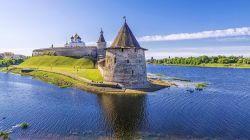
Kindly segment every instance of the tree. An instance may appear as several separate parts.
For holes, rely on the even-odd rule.
[[[243,64],[243,58],[240,58],[237,60],[237,64]]]
[[[4,65],[7,69],[8,71],[9,66],[13,64],[14,61],[12,59],[8,58],[7,58],[5,59],[4,59],[2,63],[3,63],[3,67]]]

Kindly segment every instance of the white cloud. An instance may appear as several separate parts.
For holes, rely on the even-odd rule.
[[[220,55],[231,56],[231,55],[235,56],[239,56],[250,57],[250,46],[223,46],[217,47],[212,46],[208,47],[195,47],[177,48],[170,48],[162,50],[156,51],[147,51],[146,53],[146,57],[147,59],[153,57],[158,59],[159,58],[165,58],[170,56],[173,57],[180,57],[199,56],[203,55],[212,56],[216,56]]]
[[[139,37],[139,39],[138,40],[143,42],[158,41],[166,41],[183,40],[201,39],[216,38],[231,37],[246,36],[250,36],[250,27],[242,27],[240,28],[232,28],[223,30],[205,31],[193,33],[184,33],[165,35],[156,35]]]

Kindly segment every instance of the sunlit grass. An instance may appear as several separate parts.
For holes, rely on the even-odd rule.
[[[94,68],[94,62],[91,60],[87,58],[76,58],[61,56],[35,56],[37,57],[32,57],[28,59],[19,65],[19,66],[30,67],[38,68],[41,67],[57,67],[70,68],[72,69],[77,67],[86,69],[90,69]]]
[[[32,57],[27,60],[21,64],[20,63],[19,67],[32,69],[36,69],[50,71],[57,72],[63,74],[73,75],[77,75],[84,78],[94,81],[100,82],[103,81],[103,78],[99,70],[94,67],[94,62],[91,60],[87,58],[75,58],[60,56],[35,56],[37,57]]]
[[[80,76],[91,80],[100,82],[103,81],[103,78],[99,70],[97,69],[81,69],[80,71],[79,69],[78,75]]]

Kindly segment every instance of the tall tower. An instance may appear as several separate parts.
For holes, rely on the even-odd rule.
[[[101,28],[100,36],[97,42],[97,51],[98,59],[101,59],[105,57],[106,42],[104,38],[103,31]]]
[[[148,85],[146,67],[145,52],[147,49],[142,48],[139,44],[129,27],[126,21],[126,19],[114,41],[110,47],[106,49],[106,53],[105,64],[103,75],[104,77],[104,81],[111,82],[113,82],[121,84],[126,88],[146,88]]]

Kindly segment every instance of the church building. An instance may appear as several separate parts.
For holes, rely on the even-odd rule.
[[[65,47],[85,47],[85,44],[82,40],[81,42],[81,37],[76,33],[72,36],[71,37],[71,42],[70,43],[66,42]]]

